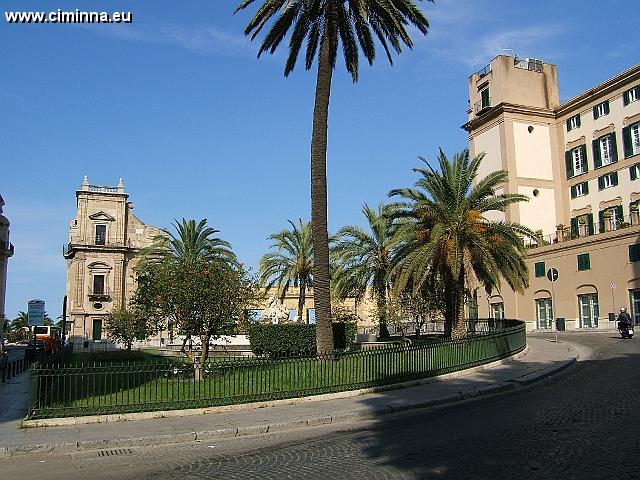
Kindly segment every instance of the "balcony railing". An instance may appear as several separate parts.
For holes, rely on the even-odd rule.
[[[531,71],[542,72],[543,70],[543,64],[542,60],[534,59],[530,59],[528,58],[523,60],[515,58],[514,61],[514,67],[517,68]]]
[[[106,300],[110,298],[111,298],[111,294],[110,289],[106,288],[100,289],[94,289],[92,287],[89,291],[89,296],[90,300]]]
[[[482,99],[474,104],[474,113],[477,115],[481,114],[492,106],[491,101],[491,97],[490,97]]]
[[[486,66],[477,72],[477,73],[479,76],[479,78],[482,78],[490,73],[491,73],[491,64],[489,64]]]
[[[535,248],[566,241],[577,239],[626,228],[628,227],[640,225],[640,214],[636,211],[627,216],[615,218],[606,216],[600,224],[596,219],[593,226],[593,233],[590,233],[589,227],[587,222],[578,222],[578,230],[572,232],[569,226],[558,230],[552,234],[544,234],[540,236],[538,240],[525,239],[525,246],[528,248]]]

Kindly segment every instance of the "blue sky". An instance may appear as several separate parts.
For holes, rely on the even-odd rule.
[[[229,241],[245,264],[254,266],[268,247],[266,236],[287,226],[286,219],[309,218],[309,150],[315,71],[307,72],[299,65],[289,78],[283,78],[284,51],[256,60],[257,45],[246,40],[241,31],[255,9],[232,16],[237,0],[133,1],[2,0],[3,10],[84,10],[133,11],[132,25],[18,25],[1,23],[2,69],[0,80],[0,187],[16,253],[9,263],[6,315],[12,319],[33,298],[45,299],[51,316],[58,316],[65,287],[66,266],[60,248],[68,239],[68,225],[75,214],[75,192],[85,174],[93,184],[115,185],[122,176],[137,215],[146,223],[166,228],[175,218],[205,218]],[[637,63],[639,12],[626,1],[552,1],[441,0],[433,4],[421,2],[432,26],[428,37],[415,36],[415,48],[395,58],[392,68],[381,54],[372,68],[361,60],[360,81],[354,85],[340,64],[336,70],[331,99],[328,163],[330,231],[346,224],[361,223],[361,204],[383,202],[389,189],[411,185],[418,154],[433,159],[441,146],[449,155],[467,147],[467,138],[460,126],[466,121],[468,76],[499,54],[533,57],[558,65],[561,100],[565,100]]]

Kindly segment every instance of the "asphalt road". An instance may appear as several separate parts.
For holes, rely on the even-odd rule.
[[[622,340],[613,334],[584,334],[561,335],[564,340],[585,344],[594,350],[594,359],[576,365],[548,379],[519,390],[438,408],[394,414],[377,420],[196,444],[79,453],[63,456],[16,457],[0,460],[0,477],[10,479],[72,479],[76,478],[163,479],[406,479],[503,479],[640,479],[637,449],[640,421],[640,339]]]

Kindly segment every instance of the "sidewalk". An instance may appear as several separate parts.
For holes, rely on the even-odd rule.
[[[374,393],[352,392],[270,402],[268,406],[255,404],[205,409],[206,413],[177,416],[97,423],[19,429],[20,419],[26,412],[26,401],[28,397],[28,374],[14,378],[10,389],[0,388],[0,456],[41,452],[66,453],[81,450],[153,445],[224,438],[300,428],[311,428],[317,425],[352,421],[458,401],[517,388],[553,374],[579,360],[589,359],[591,352],[583,347],[564,341],[556,343],[551,339],[529,337],[527,350],[512,360],[426,380],[406,384],[406,388],[395,388]],[[161,415],[162,411],[147,415]]]

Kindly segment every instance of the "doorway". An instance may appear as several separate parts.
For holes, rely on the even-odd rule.
[[[551,298],[545,298],[541,299],[536,299],[536,309],[537,329],[547,329],[551,328],[551,323],[553,316],[552,302]]]

